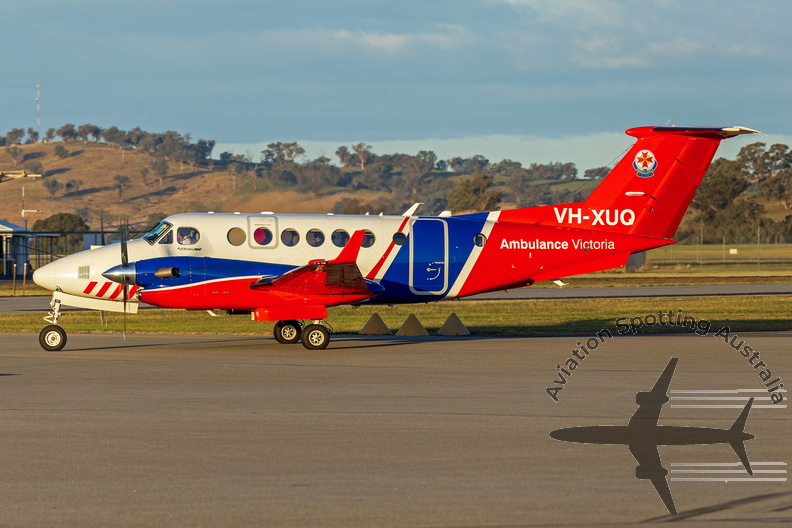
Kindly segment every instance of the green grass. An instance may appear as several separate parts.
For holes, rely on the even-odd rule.
[[[689,245],[674,244],[649,251],[647,255],[650,262],[657,263],[664,261],[681,262],[692,262],[705,261],[709,263],[733,263],[752,262],[756,265],[757,259],[762,264],[785,261],[788,266],[792,259],[792,244],[739,244]]]
[[[587,334],[606,328],[613,328],[617,319],[671,311],[675,314],[681,309],[683,314],[710,321],[713,326],[729,325],[733,331],[765,331],[792,330],[792,298],[788,296],[748,296],[730,297],[711,297],[657,298],[623,299],[586,299],[483,301],[455,301],[415,305],[344,307],[331,308],[328,320],[335,333],[357,333],[374,313],[378,313],[392,330],[397,330],[409,314],[415,313],[430,334],[439,329],[450,313],[455,312],[474,335],[521,335],[525,336]],[[226,316],[211,317],[205,312],[150,309],[127,317],[127,331],[133,333],[271,334],[272,323],[255,323],[245,316]],[[101,324],[98,312],[79,311],[65,313],[59,323],[69,332],[122,332],[122,314],[110,314],[107,326]],[[0,331],[38,331],[46,324],[42,319],[43,313],[0,313]],[[649,330],[657,332],[676,331],[673,327],[659,325]]]
[[[51,291],[41,288],[31,281],[28,281],[24,288],[21,281],[17,282],[16,287],[9,281],[0,283],[0,297],[19,296],[32,296],[51,295]]]

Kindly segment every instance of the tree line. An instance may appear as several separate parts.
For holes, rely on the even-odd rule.
[[[519,162],[507,159],[495,163],[481,155],[440,160],[433,151],[420,151],[416,154],[377,154],[367,142],[338,147],[335,153],[337,163],[323,155],[311,160],[298,142],[275,142],[259,153],[258,159],[225,151],[214,161],[211,156],[216,141],[201,139],[193,143],[190,135],[174,132],[150,133],[137,128],[127,131],[112,127],[106,129],[90,124],[78,126],[67,124],[57,129],[48,129],[44,139],[51,142],[56,136],[64,142],[56,147],[56,156],[69,156],[68,143],[74,141],[98,141],[117,148],[139,150],[155,156],[150,167],[140,171],[143,181],[152,174],[161,181],[168,171],[168,161],[223,170],[240,177],[239,191],[292,190],[317,195],[346,191],[371,191],[377,198],[364,200],[355,196],[341,199],[333,206],[333,212],[343,214],[374,212],[398,213],[416,202],[423,202],[422,214],[437,214],[446,209],[456,212],[493,210],[505,206],[524,207],[581,201],[596,187],[586,182],[604,177],[610,169],[606,167],[589,169],[580,177],[574,163],[557,162],[524,166]],[[755,197],[777,202],[785,210],[792,208],[792,152],[787,145],[757,142],[743,147],[735,160],[718,159],[714,161],[692,203],[695,217],[677,236],[682,241],[745,243],[775,241],[792,242],[792,214],[777,222],[767,217],[765,207]],[[39,141],[36,131],[17,128],[0,137],[0,143],[15,160],[21,156],[17,146]],[[63,185],[45,177],[43,183],[53,195],[62,188],[76,190],[82,184],[78,179]],[[116,176],[113,185],[122,201],[131,182],[128,176]]]
[[[60,137],[64,144],[76,141],[89,141],[102,142],[118,148],[134,149],[172,161],[193,166],[209,161],[216,141],[200,139],[194,142],[189,134],[183,135],[174,131],[167,131],[163,133],[155,133],[147,132],[137,127],[131,130],[125,131],[114,126],[104,128],[91,124],[76,125],[68,123],[58,128],[49,128],[43,138],[39,138],[39,133],[33,129],[14,128],[4,136],[0,136],[0,147],[9,147],[13,153],[15,147],[22,144],[34,144],[41,140],[51,142]],[[56,155],[63,157],[68,154],[68,149],[62,144]]]

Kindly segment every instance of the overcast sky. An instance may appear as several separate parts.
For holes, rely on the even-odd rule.
[[[41,84],[41,129],[86,123],[159,132],[172,130],[219,142],[214,156],[226,149],[257,156],[263,144],[274,141],[300,141],[314,158],[321,150],[331,157],[338,145],[362,141],[374,145],[376,153],[434,150],[442,157],[478,154],[529,162],[575,161],[580,169],[607,164],[632,142],[622,130],[648,124],[743,125],[769,134],[763,141],[792,143],[792,31],[792,4],[787,0],[661,0],[647,1],[591,0],[400,0],[213,1],[195,0],[0,0],[4,51],[0,57],[0,135],[15,127],[36,127],[35,85]],[[737,138],[732,150],[757,139]]]

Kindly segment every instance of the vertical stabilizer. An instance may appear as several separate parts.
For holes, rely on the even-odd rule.
[[[584,202],[548,207],[549,211],[538,223],[542,225],[583,228],[616,233],[662,238],[673,237],[697,189],[713,158],[721,140],[741,134],[757,132],[743,127],[714,128],[706,127],[642,127],[626,130],[627,134],[637,138],[636,142],[608,175]]]

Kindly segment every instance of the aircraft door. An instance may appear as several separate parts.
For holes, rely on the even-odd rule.
[[[420,295],[439,295],[445,293],[448,283],[448,233],[446,221],[439,219],[416,219],[412,225],[409,240],[409,253],[410,257],[409,276],[409,286],[412,293]]]

